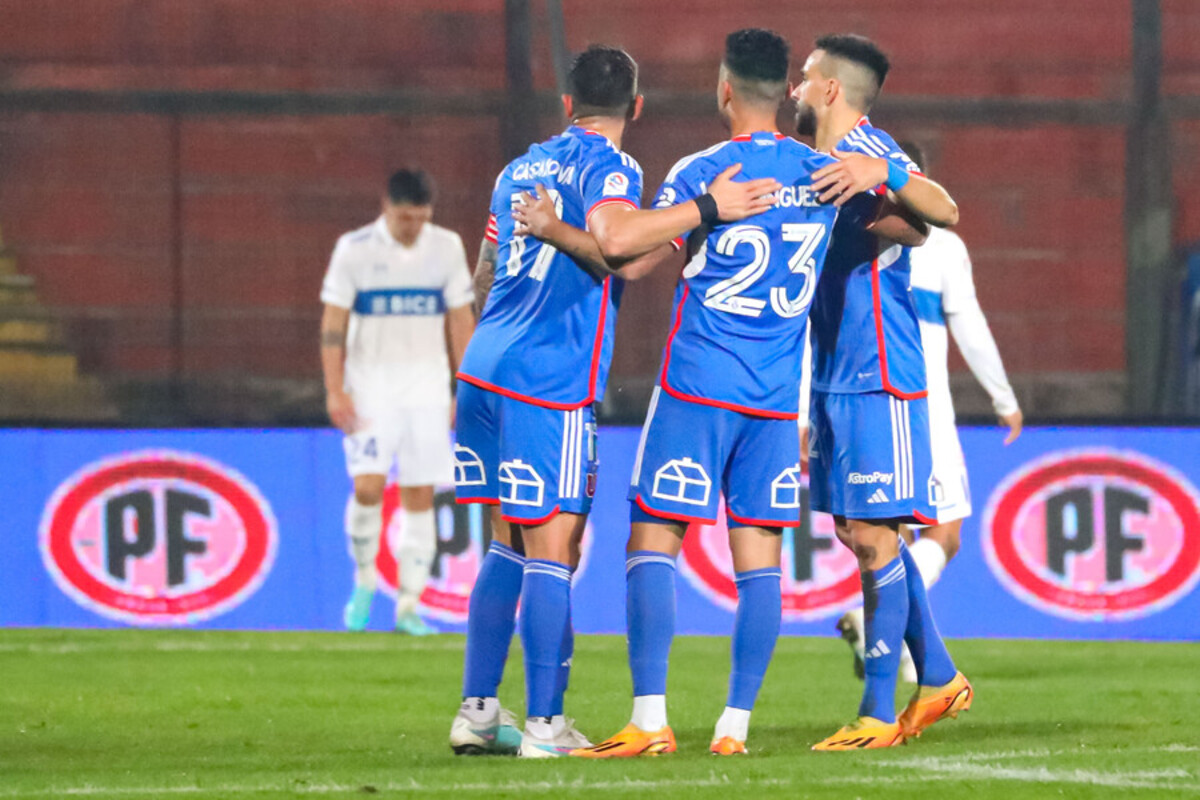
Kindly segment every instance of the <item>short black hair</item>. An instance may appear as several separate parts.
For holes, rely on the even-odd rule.
[[[747,28],[730,33],[726,38],[724,63],[734,75],[747,81],[778,82],[787,82],[790,50],[785,38],[772,31],[758,28]]]
[[[624,115],[630,107],[637,95],[638,69],[636,62],[623,49],[600,45],[591,45],[575,58],[568,76],[569,93],[574,102],[574,113],[576,117],[595,116]]]
[[[818,38],[815,43],[816,48],[823,50],[829,55],[854,63],[868,70],[874,78],[872,87],[860,87],[854,100],[863,112],[867,111],[878,95],[890,68],[889,59],[875,43],[866,37],[856,34],[830,34]]]
[[[926,153],[919,143],[911,140],[903,140],[896,143],[903,150],[916,165],[922,174],[927,174],[926,166],[927,162]]]
[[[400,169],[390,176],[387,187],[387,196],[392,204],[409,204],[418,206],[431,205],[436,193],[434,182],[427,173],[419,169]]]

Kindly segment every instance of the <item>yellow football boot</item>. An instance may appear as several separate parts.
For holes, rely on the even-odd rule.
[[[588,758],[620,758],[642,756],[655,756],[676,751],[676,742],[672,729],[668,726],[653,732],[644,731],[630,722],[618,733],[595,746],[574,749],[568,754],[573,757]]]
[[[950,682],[941,687],[919,687],[906,707],[898,718],[906,737],[919,737],[924,730],[936,722],[947,717],[956,718],[961,711],[968,710],[972,704],[974,693],[972,686],[962,673],[958,672]]]
[[[887,723],[873,717],[860,717],[855,721],[843,727],[831,736],[811,747],[814,751],[836,751],[883,748],[902,745],[905,739],[900,722]]]

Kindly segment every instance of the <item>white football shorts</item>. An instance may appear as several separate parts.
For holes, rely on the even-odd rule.
[[[387,412],[359,413],[359,430],[343,439],[348,474],[352,477],[369,474],[391,475],[394,463],[397,467],[397,483],[401,486],[445,485],[454,483],[454,462],[450,430],[450,408],[443,406],[415,408],[396,408]]]
[[[940,415],[931,420],[930,428],[933,474],[930,486],[931,499],[936,510],[936,516],[939,524],[967,518],[972,512],[967,469],[953,416]]]

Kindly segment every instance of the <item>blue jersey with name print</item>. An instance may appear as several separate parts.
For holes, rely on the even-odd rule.
[[[764,417],[796,419],[798,410],[799,385],[806,320],[838,212],[834,206],[821,203],[810,189],[813,172],[833,162],[831,158],[779,133],[760,132],[735,138],[678,161],[657,194],[656,206],[665,206],[703,194],[709,182],[732,164],[743,165],[735,181],[774,177],[783,185],[772,210],[734,223],[722,223],[691,238],[695,250],[677,285],[673,315],[660,376],[661,388],[676,398]]]
[[[561,219],[583,230],[592,211],[613,202],[640,208],[643,172],[635,160],[615,147],[605,136],[573,126],[560,135],[534,146],[507,166],[498,179],[492,198],[488,237],[499,245],[494,282],[459,371],[459,378],[488,390],[546,407],[567,410],[580,407],[602,398],[609,368],[622,282],[611,277],[599,282],[566,255],[533,237],[515,236],[511,210],[523,191],[533,192],[538,183],[550,191]]]
[[[905,400],[925,396],[926,380],[918,317],[911,294],[909,249],[883,241],[863,229],[877,214],[877,198],[864,194],[852,198],[842,209],[826,262],[824,277],[817,289],[810,318],[812,329],[812,388],[829,393],[855,393],[885,391]],[[837,145],[838,150],[885,158],[908,171],[919,174],[917,167],[886,132],[874,127],[865,116]],[[885,194],[882,186],[874,194]]]

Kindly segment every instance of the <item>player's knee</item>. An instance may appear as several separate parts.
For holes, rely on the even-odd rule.
[[[412,512],[421,512],[431,510],[434,504],[434,491],[432,486],[417,486],[413,487],[400,487],[402,507]]]
[[[959,551],[961,543],[959,531],[954,530],[941,543],[946,555],[947,561],[953,559]]]
[[[354,493],[356,501],[361,505],[370,506],[375,506],[382,502],[384,490],[384,481],[359,478],[354,482]]]

